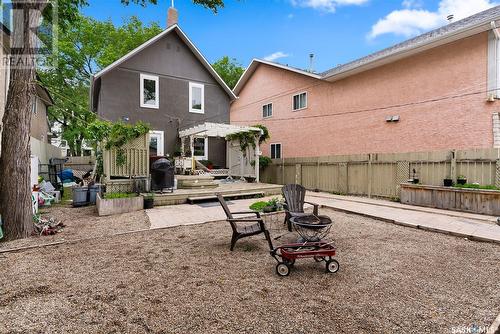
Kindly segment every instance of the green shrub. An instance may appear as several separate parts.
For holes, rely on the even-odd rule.
[[[487,185],[471,184],[467,183],[467,184],[460,185],[462,184],[457,184],[453,185],[453,187],[458,188],[475,189],[494,190],[500,190],[500,188],[497,187],[492,185]]]
[[[104,197],[106,199],[114,199],[127,198],[136,197],[136,194],[134,193],[106,193]]]
[[[263,211],[264,207],[266,207],[268,204],[268,202],[264,201],[259,201],[252,204],[251,204],[249,208],[254,211],[261,212]]]

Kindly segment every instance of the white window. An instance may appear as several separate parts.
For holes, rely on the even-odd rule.
[[[204,113],[204,85],[195,83],[189,83],[189,111],[193,113]]]
[[[272,116],[273,110],[273,105],[272,103],[268,103],[270,104],[263,105],[263,118],[267,118]]]
[[[140,106],[144,108],[148,108],[159,109],[159,77],[145,74],[140,74]]]
[[[195,159],[200,160],[208,160],[208,138],[200,137],[195,137],[193,140],[193,155]]]
[[[295,111],[307,108],[307,92],[304,92],[293,96],[293,111]]]
[[[271,159],[281,159],[282,155],[281,143],[270,144],[271,152]]]
[[[163,156],[164,154],[164,132],[162,131],[150,131],[150,135],[149,150],[150,156]]]

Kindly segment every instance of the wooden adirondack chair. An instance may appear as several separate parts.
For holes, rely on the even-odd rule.
[[[295,216],[299,216],[310,215],[309,213],[304,213],[304,204],[306,203],[314,206],[313,215],[318,216],[318,210],[319,206],[318,204],[305,201],[306,189],[302,186],[298,184],[289,184],[282,187],[282,193],[285,200],[284,208],[286,213],[285,220],[289,231],[292,231],[292,224],[290,218]]]
[[[269,232],[266,228],[263,220],[261,217],[259,212],[251,211],[231,212],[225,200],[221,194],[217,194],[217,197],[227,217],[226,221],[229,222],[233,231],[230,250],[233,251],[235,245],[238,240],[247,237],[257,235],[263,232],[268,243],[271,251],[273,247]],[[250,217],[236,218],[232,215],[241,215],[244,214],[255,214],[256,218]],[[244,224],[246,223],[254,223],[252,224]]]

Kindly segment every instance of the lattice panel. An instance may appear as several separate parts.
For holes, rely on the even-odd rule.
[[[116,164],[117,153],[116,149],[104,151],[104,171],[107,177],[147,177],[149,173],[149,135],[147,134],[130,141],[121,148],[125,151],[125,155],[126,163],[120,166]]]
[[[400,184],[406,182],[410,177],[410,163],[407,161],[398,161],[397,163],[396,178],[396,193],[399,197],[400,193]]]
[[[112,181],[108,181],[106,184],[106,193],[129,193],[133,192],[134,188],[133,184],[133,180],[114,180]]]

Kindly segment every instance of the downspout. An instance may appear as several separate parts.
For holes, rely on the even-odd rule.
[[[500,40],[500,32],[497,26],[496,25],[495,21],[491,21],[491,24],[492,30],[494,33],[497,40]]]

